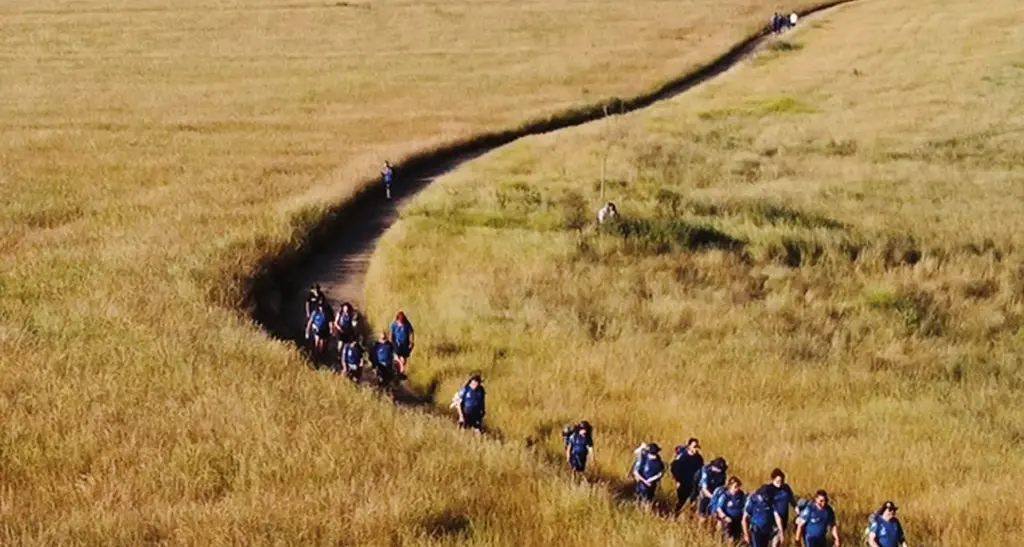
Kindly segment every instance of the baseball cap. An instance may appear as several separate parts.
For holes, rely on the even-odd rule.
[[[898,506],[892,501],[885,501],[882,506],[882,510],[887,510],[896,511],[898,510]]]
[[[658,454],[660,451],[660,446],[656,443],[650,443],[647,447],[648,452],[652,454]]]

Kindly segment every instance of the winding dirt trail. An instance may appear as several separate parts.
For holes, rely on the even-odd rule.
[[[771,36],[766,29],[740,43],[704,67],[668,82],[653,92],[626,100],[614,100],[530,123],[514,130],[488,134],[410,159],[396,167],[395,200],[386,200],[379,184],[373,185],[324,221],[300,255],[270,261],[263,275],[254,280],[251,295],[254,319],[277,338],[300,341],[302,333],[303,302],[308,288],[317,282],[324,288],[332,302],[351,302],[360,308],[369,261],[378,241],[399,218],[398,209],[437,178],[457,168],[464,163],[523,137],[537,135],[580,125],[612,115],[628,113],[677,96],[727,71],[749,56]],[[833,0],[798,13],[802,19],[848,3],[855,0]]]

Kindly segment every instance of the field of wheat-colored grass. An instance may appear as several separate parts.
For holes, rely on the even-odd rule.
[[[516,143],[467,164],[423,192],[385,238],[370,271],[367,297],[377,318],[401,306],[416,324],[420,343],[411,374],[420,383],[441,379],[440,404],[469,371],[481,370],[489,390],[490,424],[509,438],[561,451],[558,427],[584,417],[597,428],[596,477],[620,474],[637,442],[651,439],[672,447],[694,434],[702,439],[706,456],[723,455],[748,486],[762,483],[775,465],[786,469],[798,494],[829,489],[848,545],[858,540],[867,514],[886,499],[896,499],[912,545],[1011,545],[1024,524],[1016,501],[1024,473],[1024,415],[1019,404],[1024,386],[1024,99],[1024,12],[1014,0],[993,1],[982,9],[967,0],[892,1],[848,5],[768,44],[754,59],[701,89],[644,111]],[[623,220],[600,230],[595,226],[596,210],[606,200],[616,201]]]
[[[20,545],[499,544],[683,543],[692,532],[647,519],[618,506],[602,488],[582,488],[517,446],[468,440],[444,421],[402,409],[325,374],[313,374],[290,346],[271,340],[240,313],[246,281],[262,258],[296,246],[325,210],[355,193],[380,162],[613,95],[637,94],[712,58],[765,22],[764,7],[756,0],[492,2],[382,1],[14,0],[0,6],[0,482],[0,545]]]

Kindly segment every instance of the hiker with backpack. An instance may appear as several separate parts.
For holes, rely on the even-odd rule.
[[[316,285],[311,286],[304,303],[305,311],[305,318],[308,323],[310,316],[315,309],[317,304],[325,300],[325,296],[321,290],[320,285],[316,284]]]
[[[711,506],[711,499],[716,489],[725,485],[726,479],[727,464],[724,458],[718,457],[700,469],[697,481],[698,492],[697,511],[698,519],[699,523],[703,524],[709,516],[714,515],[714,510]]]
[[[574,472],[583,473],[585,470],[588,458],[593,451],[593,429],[588,421],[584,420],[572,427],[568,427],[563,430],[563,435],[566,447],[566,459],[570,467]]]
[[[869,526],[867,532],[869,547],[905,547],[906,543],[903,529],[896,515],[898,508],[894,502],[886,501],[881,507],[869,517]]]
[[[353,340],[346,343],[341,343],[342,346],[339,352],[340,372],[344,373],[348,379],[358,382],[360,378],[362,366],[364,358],[364,350],[361,344],[358,340]]]
[[[382,180],[385,190],[386,199],[390,200],[392,197],[391,187],[394,176],[394,170],[389,161],[385,161],[383,166],[380,171]]]
[[[649,443],[640,454],[640,458],[634,465],[633,477],[635,481],[635,490],[637,498],[644,510],[650,510],[654,501],[658,485],[664,474],[665,468],[664,464],[660,457],[660,447],[655,443]]]
[[[817,490],[814,501],[802,508],[796,520],[797,527],[796,536],[802,543],[804,547],[827,547],[827,537],[830,532],[833,539],[833,547],[840,547],[840,537],[835,514],[829,503],[829,496],[825,490]]]
[[[347,343],[351,342],[357,338],[357,334],[358,316],[352,305],[348,302],[344,302],[334,318],[332,325],[332,329],[342,343]]]
[[[781,545],[785,537],[784,533],[785,527],[781,516],[776,507],[775,499],[778,493],[778,487],[770,483],[761,486],[748,498],[743,511],[742,529],[744,541],[752,547],[770,547],[776,539]]]
[[[743,534],[743,529],[742,525],[746,500],[746,494],[741,490],[742,482],[738,477],[733,476],[729,478],[725,486],[718,486],[712,496],[711,510],[718,522],[718,528],[722,535],[723,542],[737,546]]]
[[[774,488],[774,497],[771,501],[775,511],[781,518],[781,526],[778,532],[778,537],[772,543],[773,547],[781,544],[784,531],[788,529],[789,521],[789,511],[791,507],[796,508],[796,497],[792,489],[786,482],[786,474],[779,468],[774,468],[770,475],[771,484]]]
[[[306,339],[312,338],[316,355],[321,355],[325,349],[326,341],[329,336],[328,318],[326,314],[324,303],[322,301],[317,303],[310,314],[306,327]]]
[[[482,377],[478,374],[473,374],[453,398],[451,406],[457,409],[458,414],[459,426],[463,428],[471,428],[481,432],[483,422],[486,412],[486,392],[482,384]]]
[[[704,464],[704,459],[700,452],[700,444],[698,438],[690,438],[684,446],[677,446],[675,450],[675,456],[670,465],[670,471],[677,484],[677,501],[674,511],[678,516],[688,502],[696,500],[698,492],[697,484],[699,479],[699,474]]]
[[[415,335],[413,327],[403,311],[398,311],[396,316],[390,327],[391,339],[395,347],[396,359],[399,376],[405,378],[407,367],[407,362],[414,348],[415,340]]]
[[[599,209],[597,217],[598,224],[602,225],[618,217],[618,213],[615,204],[609,201]]]
[[[371,352],[370,359],[378,379],[379,384],[383,386],[390,385],[394,379],[394,368],[395,350],[393,345],[388,338],[388,331],[383,331],[377,341],[373,346]]]

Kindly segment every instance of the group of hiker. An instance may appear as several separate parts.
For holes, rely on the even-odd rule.
[[[770,19],[770,28],[773,33],[780,33],[789,28],[796,27],[799,17],[795,12],[788,15],[780,14],[779,12],[775,12]]]
[[[634,461],[628,472],[638,501],[647,511],[652,507],[659,484],[668,472],[677,484],[674,514],[678,517],[688,505],[692,505],[699,523],[713,522],[724,543],[738,545],[741,541],[753,547],[777,547],[783,543],[790,527],[790,510],[796,508],[795,535],[798,544],[804,547],[839,547],[841,541],[835,514],[827,491],[818,489],[810,500],[798,499],[786,481],[786,474],[776,467],[771,473],[768,481],[749,494],[744,492],[742,482],[737,476],[727,476],[727,461],[719,456],[705,463],[698,438],[690,438],[685,445],[676,446],[673,459],[667,468],[661,457],[658,443],[643,443],[634,452]],[[869,547],[905,547],[905,539],[901,524],[896,517],[897,507],[893,501],[887,501],[871,515],[864,535]],[[576,473],[583,473],[594,448],[594,427],[586,420],[562,430],[567,465]]]
[[[405,378],[409,359],[415,346],[415,332],[412,324],[403,311],[398,311],[388,329],[383,330],[367,352],[362,344],[359,333],[359,316],[352,305],[345,301],[336,314],[321,287],[315,284],[310,290],[305,302],[306,321],[305,338],[310,344],[314,359],[321,359],[328,355],[327,346],[332,337],[337,339],[336,361],[330,363],[336,372],[343,373],[352,380],[360,380],[364,364],[368,361],[382,385],[389,385],[396,379]]]

